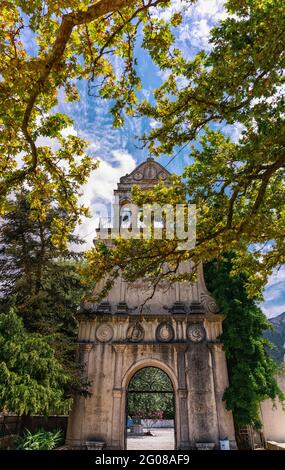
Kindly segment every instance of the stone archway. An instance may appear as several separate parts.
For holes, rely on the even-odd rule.
[[[184,449],[195,448],[197,442],[209,442],[218,447],[220,438],[228,436],[234,449],[233,429],[231,414],[226,410],[222,398],[227,382],[225,357],[221,345],[208,340],[211,331],[207,330],[207,337],[202,324],[189,321],[187,317],[171,318],[174,332],[178,337],[178,341],[162,342],[157,334],[166,320],[160,316],[144,317],[140,324],[146,334],[142,337],[128,337],[129,328],[133,325],[131,317],[103,315],[94,317],[90,330],[82,329],[83,333],[89,335],[80,344],[82,363],[86,363],[86,369],[92,382],[91,395],[87,398],[77,397],[69,420],[67,442],[69,448],[84,448],[87,442],[93,440],[103,442],[107,449],[120,450],[125,449],[125,427],[127,391],[130,380],[137,371],[146,367],[157,367],[166,373],[172,382],[175,401],[176,433],[176,449]],[[192,337],[193,330],[203,333]],[[95,341],[89,342],[94,331]],[[128,339],[122,341],[122,334]],[[186,334],[181,339],[180,332]]]
[[[167,393],[171,393],[173,401],[174,423],[173,435],[174,441],[174,449],[178,448],[177,445],[177,431],[176,433],[177,425],[177,419],[178,415],[177,410],[179,402],[177,398],[177,390],[178,388],[177,379],[174,372],[171,368],[158,360],[150,359],[148,360],[144,360],[139,363],[133,365],[127,372],[124,377],[123,382],[123,395],[122,406],[125,411],[124,420],[121,424],[123,426],[124,436],[124,449],[128,448],[127,447],[126,422],[126,414],[128,410],[128,403],[127,397],[130,384],[135,377],[139,371],[150,369],[155,369],[159,370],[164,373],[169,380],[171,388]],[[147,391],[144,393],[148,393]]]
[[[111,443],[110,448],[115,449],[125,449],[125,421],[128,384],[135,373],[139,370],[146,367],[155,367],[159,368],[166,373],[172,383],[175,403],[176,431],[176,449],[183,449],[189,448],[189,436],[187,394],[185,378],[185,345],[167,345],[161,344],[156,346],[150,345],[145,346],[136,344],[112,345],[116,353],[114,368],[114,376],[112,396],[112,410]],[[138,359],[138,355],[144,355],[143,359]]]
[[[125,449],[130,450],[173,450],[176,448],[175,437],[175,401],[173,385],[167,374],[159,368],[155,367],[144,367],[135,373],[131,379],[128,385],[125,427]]]

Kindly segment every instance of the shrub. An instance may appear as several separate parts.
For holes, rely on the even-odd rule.
[[[61,430],[57,430],[49,432],[42,429],[38,429],[34,434],[29,431],[30,430],[26,430],[23,436],[19,438],[17,445],[17,450],[51,450],[58,446],[58,444],[63,440],[63,434]]]

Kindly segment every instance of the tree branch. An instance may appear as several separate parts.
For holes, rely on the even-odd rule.
[[[74,12],[64,15],[55,40],[50,52],[46,54],[45,60],[40,60],[42,71],[40,75],[32,89],[24,114],[21,128],[25,138],[31,149],[33,163],[30,172],[36,168],[38,159],[36,146],[29,130],[29,122],[35,103],[43,88],[52,70],[61,60],[74,27],[80,25],[89,23],[109,13],[113,13],[125,7],[129,7],[135,4],[138,0],[102,0],[92,5],[85,11]],[[169,0],[157,0],[153,2],[150,0],[145,6],[145,8],[167,2]]]

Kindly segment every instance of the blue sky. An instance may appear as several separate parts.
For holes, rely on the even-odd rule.
[[[88,96],[87,82],[80,82],[79,86],[81,99],[79,103],[66,103],[62,94],[59,101],[59,111],[66,113],[74,119],[74,127],[69,129],[69,131],[89,140],[88,153],[100,160],[99,169],[92,174],[88,183],[84,188],[82,199],[91,209],[93,217],[84,221],[79,231],[86,241],[86,247],[91,245],[97,221],[96,213],[101,202],[110,202],[112,198],[112,192],[121,176],[132,171],[135,166],[147,158],[148,154],[146,149],[137,148],[140,144],[135,135],[139,136],[156,123],[145,119],[127,118],[124,126],[119,129],[112,128],[112,118],[109,112],[109,103],[98,98]],[[184,20],[178,31],[177,38],[177,44],[187,57],[194,56],[200,49],[210,50],[210,45],[208,41],[211,27],[226,16],[223,0],[198,0],[184,15]],[[272,275],[265,291],[265,302],[261,305],[268,317],[277,315],[285,311],[285,295],[284,291],[285,273],[285,268],[283,267]],[[140,48],[138,43],[137,50],[138,70],[143,86],[142,93],[145,97],[149,97],[154,87],[158,86],[165,76],[154,65],[144,50]],[[167,167],[170,172],[181,174],[183,167],[190,160],[189,149],[185,148]],[[242,128],[238,126],[228,126],[223,130],[230,135],[233,140],[237,141]],[[26,29],[24,40],[30,53],[35,53],[33,39]],[[172,11],[178,11],[186,0],[172,0]],[[170,156],[157,159],[161,164],[165,165],[170,161]],[[167,19],[171,15],[169,10],[162,15]]]

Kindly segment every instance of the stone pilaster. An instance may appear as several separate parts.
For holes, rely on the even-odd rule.
[[[123,356],[126,346],[117,344],[118,345],[113,345],[113,350],[114,348],[116,354],[115,359],[114,379],[113,396],[112,428],[111,445],[111,449],[120,449],[124,448],[124,434],[122,437],[122,428],[121,424],[125,417],[125,409],[122,409],[123,395],[122,385],[123,365]]]
[[[85,428],[85,411],[86,398],[78,395],[74,397],[73,409],[69,417],[68,423],[66,443],[70,449],[80,449],[85,448],[84,430]],[[78,343],[78,354],[81,364],[85,364],[85,372],[88,377],[89,374],[89,354],[92,349],[93,345],[92,343]]]
[[[209,347],[211,352],[213,367],[213,375],[214,379],[216,403],[218,422],[219,435],[220,439],[229,438],[231,449],[236,449],[235,433],[234,428],[232,413],[226,409],[225,403],[223,400],[224,391],[228,386],[228,376],[226,358],[221,343],[209,343]]]
[[[180,402],[176,406],[176,414],[178,410],[178,416],[176,416],[176,422],[177,429],[176,434],[177,444],[177,448],[182,449],[188,449],[190,444],[189,441],[189,434],[188,411],[188,395],[186,383],[185,360],[185,354],[188,346],[185,344],[180,344],[175,346],[177,355],[178,386],[178,388],[176,399]]]
[[[189,423],[189,434],[190,446],[194,449],[197,442],[214,442],[217,448],[219,444],[218,424],[215,395],[211,355],[206,342],[203,341],[199,343],[191,343],[186,354],[187,358],[186,367],[187,374],[188,401]]]

